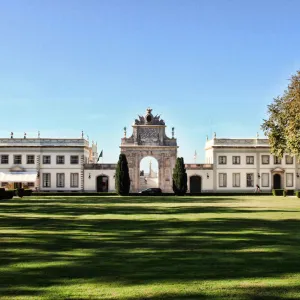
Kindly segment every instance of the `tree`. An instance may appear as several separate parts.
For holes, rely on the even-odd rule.
[[[268,112],[269,118],[263,122],[261,127],[267,137],[268,137],[271,148],[271,153],[281,158],[284,153],[294,155],[300,160],[300,71],[297,71],[297,73],[291,77],[287,90],[285,90],[282,96],[275,98],[273,103],[268,106]]]
[[[127,159],[125,154],[120,154],[119,156],[119,160],[117,165],[115,179],[115,186],[117,194],[122,195],[128,195],[130,190],[130,181],[128,165]]]
[[[182,158],[177,158],[174,170],[173,171],[173,190],[176,195],[181,196],[185,195],[187,190],[187,176],[184,161],[185,160],[181,157]]]

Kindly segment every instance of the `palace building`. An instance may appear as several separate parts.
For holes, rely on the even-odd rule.
[[[12,133],[10,138],[0,138],[0,186],[9,189],[23,187],[43,192],[106,192],[115,190],[115,177],[116,163],[106,164],[97,163],[98,155],[97,144],[91,143],[83,137],[79,139],[64,139],[32,138],[15,138]],[[271,155],[268,140],[257,137],[252,139],[241,139],[219,138],[215,136],[211,139],[206,141],[205,150],[205,164],[186,164],[188,179],[188,192],[194,193],[217,192],[253,192],[256,185],[260,186],[262,191],[268,192],[274,189],[299,189],[299,166],[294,156],[284,155],[283,160]],[[176,162],[178,145],[172,127],[172,136],[168,137],[165,131],[166,127],[165,122],[157,115],[152,115],[152,109],[148,108],[144,116],[140,116],[133,123],[131,136],[127,137],[127,129],[124,127],[124,136],[121,140],[120,151],[126,154],[131,181],[131,192],[137,192],[149,187],[160,187],[163,192],[172,192],[172,172]],[[151,156],[158,164],[157,172],[152,170],[151,165],[148,174],[141,170],[141,159]]]

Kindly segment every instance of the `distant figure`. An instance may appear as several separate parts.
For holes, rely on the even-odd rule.
[[[144,181],[146,185],[147,183],[147,178],[145,176]]]
[[[257,184],[256,186],[255,193],[261,193],[260,186]]]

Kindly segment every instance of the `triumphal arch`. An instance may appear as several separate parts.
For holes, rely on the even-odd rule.
[[[158,185],[162,190],[164,192],[172,192],[172,173],[175,166],[177,155],[177,141],[174,137],[174,128],[172,128],[172,138],[167,137],[165,132],[166,126],[164,120],[161,119],[159,115],[153,116],[151,108],[147,108],[145,116],[139,116],[134,122],[132,126],[133,132],[131,136],[127,138],[127,131],[124,127],[124,136],[121,141],[121,153],[124,153],[127,157],[131,182],[131,192],[136,192],[140,191],[140,162],[144,157],[151,156],[157,160],[158,164]]]

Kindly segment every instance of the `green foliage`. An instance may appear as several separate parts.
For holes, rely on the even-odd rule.
[[[300,191],[296,191],[295,194],[297,198],[300,198]]]
[[[173,171],[173,190],[176,195],[181,196],[185,195],[187,190],[187,176],[184,161],[185,160],[181,157],[182,158],[177,158],[174,170]]]
[[[272,192],[273,196],[282,196],[286,197],[287,193],[288,194],[290,195],[289,191],[284,189],[273,189]]]
[[[117,165],[115,179],[115,183],[116,193],[123,196],[124,195],[128,195],[130,190],[130,181],[128,165],[127,159],[125,153],[124,155],[123,153],[119,155],[119,160]]]
[[[269,118],[263,122],[261,127],[267,137],[268,137],[271,148],[271,152],[277,156],[282,157],[284,153],[288,153],[294,155],[299,159],[300,157],[300,89],[300,71],[297,71],[296,75],[292,76],[288,89],[284,91],[283,95],[275,98],[273,103],[268,106],[268,110]]]

